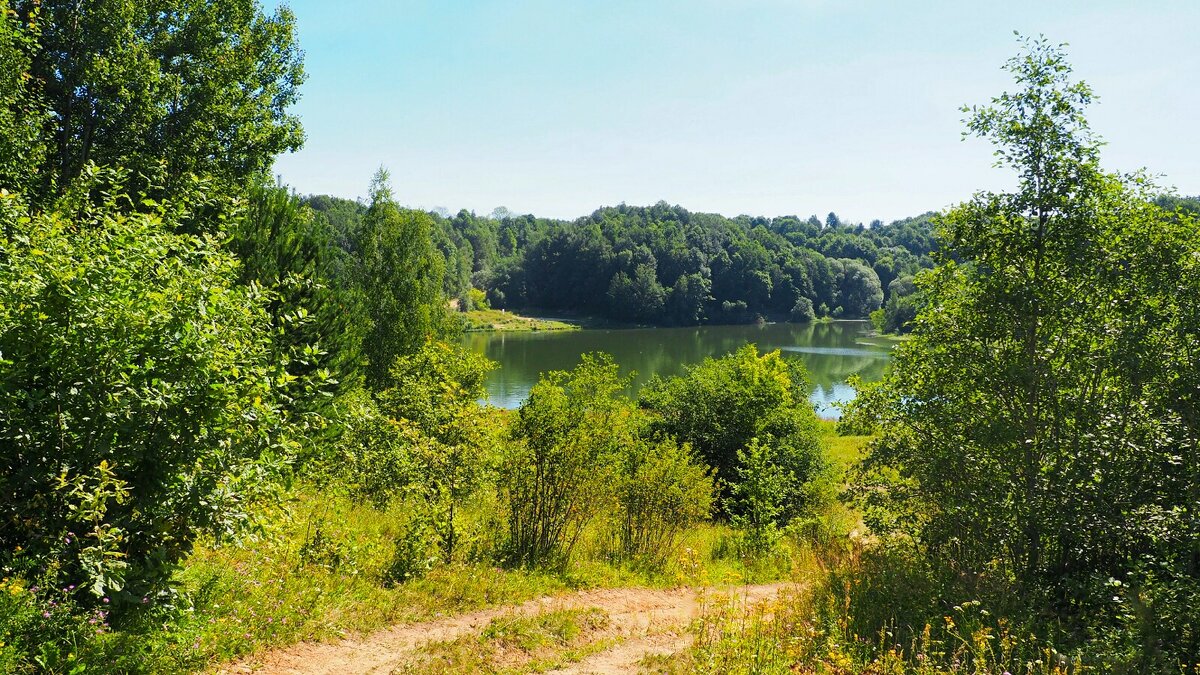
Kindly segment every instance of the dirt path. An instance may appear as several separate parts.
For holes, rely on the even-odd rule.
[[[288,675],[385,674],[402,665],[422,646],[434,642],[447,641],[481,631],[495,618],[514,615],[531,616],[547,611],[598,608],[608,615],[613,629],[620,640],[615,646],[554,673],[629,673],[646,654],[670,654],[689,645],[687,624],[700,614],[706,598],[725,597],[753,603],[773,598],[785,584],[771,584],[722,588],[664,590],[635,588],[595,590],[538,599],[514,606],[505,606],[433,621],[392,627],[366,636],[332,643],[303,643],[230,666],[220,672],[229,674],[250,672]]]

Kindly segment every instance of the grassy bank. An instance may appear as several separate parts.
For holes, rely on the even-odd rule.
[[[461,314],[465,322],[465,330],[473,332],[478,331],[502,331],[509,332],[578,330],[580,326],[574,323],[519,315],[505,310],[483,309],[485,310],[472,310]]]

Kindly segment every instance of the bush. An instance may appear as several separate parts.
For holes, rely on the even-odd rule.
[[[620,551],[626,558],[639,560],[651,566],[661,565],[674,551],[677,536],[686,528],[709,517],[713,508],[715,487],[708,469],[694,459],[690,447],[668,440],[654,442],[639,440],[627,445],[621,454],[620,475],[617,491],[618,515],[616,522]]]
[[[229,534],[244,520],[246,495],[261,486],[266,457],[279,459],[291,453],[274,393],[284,374],[271,357],[263,295],[235,283],[238,261],[222,251],[213,237],[179,234],[175,214],[162,207],[152,214],[124,215],[115,192],[89,197],[87,182],[54,210],[28,215],[18,197],[0,192],[0,448],[0,568],[12,567],[12,551],[23,550],[36,573],[76,587],[80,602],[108,597],[116,604],[139,604],[166,583],[173,567],[202,533]]]
[[[445,546],[438,532],[433,519],[425,509],[418,507],[403,528],[395,543],[395,549],[390,563],[384,572],[384,583],[389,584],[397,584],[423,577],[443,560],[440,552]]]
[[[779,463],[785,474],[790,476],[785,520],[801,513],[807,508],[803,486],[822,472],[825,466],[815,412],[807,399],[808,389],[807,374],[801,362],[782,358],[778,351],[760,355],[755,345],[748,345],[720,359],[707,359],[699,365],[689,368],[685,376],[652,380],[641,393],[641,404],[655,414],[650,424],[651,430],[690,444],[704,461],[716,469],[717,477],[730,486],[739,480],[741,463],[739,452],[746,449],[754,438],[772,438],[772,461]],[[742,503],[726,501],[727,506]]]
[[[488,410],[476,402],[485,397],[484,380],[494,363],[462,347],[429,340],[417,353],[397,359],[389,375],[391,386],[377,395],[384,414],[401,425],[412,425],[420,435],[419,441],[409,445],[412,475],[411,486],[428,505],[430,514],[434,516],[447,559],[453,556],[457,538],[455,522],[457,508],[492,474],[497,427]]]
[[[782,522],[787,509],[787,502],[793,493],[795,478],[778,462],[770,445],[754,438],[745,450],[738,450],[739,463],[737,480],[732,483],[727,509],[732,514],[731,523],[744,533],[744,550],[750,554],[765,554],[773,550],[780,539]]]
[[[620,448],[634,441],[633,406],[618,394],[627,382],[618,377],[618,366],[606,355],[584,355],[581,363],[571,372],[555,371],[543,375],[515,416],[500,464],[499,483],[507,507],[510,561],[517,564],[540,564],[556,560],[564,563],[587,523],[611,503],[613,464]]]
[[[406,492],[415,473],[409,448],[421,440],[413,425],[403,425],[381,413],[373,396],[365,390],[356,390],[339,399],[333,415],[333,424],[340,429],[340,437],[317,461],[309,462],[306,467],[307,474],[322,486],[337,485],[357,501],[367,503],[381,509]]]
[[[796,301],[790,313],[791,320],[795,322],[807,323],[814,320],[816,316],[811,299],[804,296],[799,296]]]

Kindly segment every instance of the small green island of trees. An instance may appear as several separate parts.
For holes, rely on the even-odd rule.
[[[255,2],[0,0],[0,673],[191,672],[210,670],[296,644],[587,588],[797,582],[767,609],[721,605],[691,626],[691,646],[644,664],[655,672],[954,673],[1183,673],[1200,669],[1200,201],[1163,192],[1146,173],[1108,173],[1085,115],[1094,93],[1072,76],[1063,46],[1027,38],[1007,66],[1016,88],[963,111],[968,132],[993,142],[998,163],[1017,176],[1013,193],[979,192],[948,211],[864,227],[829,217],[728,218],[667,205],[605,207],[572,222],[509,213],[441,215],[402,207],[382,169],[362,202],[298,194],[268,178],[274,158],[305,141],[293,108],[305,77],[294,14]],[[490,361],[459,346],[460,309],[485,308],[566,311],[624,323],[666,325],[871,317],[882,331],[907,333],[883,382],[865,385],[837,424],[816,419],[802,362],[749,345],[627,394],[628,373],[604,354],[584,354],[575,369],[546,373],[517,411],[481,405]],[[410,672],[549,670],[607,645],[601,618],[569,614],[494,622],[479,637],[431,645]]]

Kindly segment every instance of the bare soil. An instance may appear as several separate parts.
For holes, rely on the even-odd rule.
[[[774,598],[786,583],[722,588],[681,588],[668,590],[639,588],[592,590],[534,600],[519,605],[498,607],[427,622],[394,626],[368,635],[327,643],[307,642],[260,654],[216,671],[225,674],[258,673],[297,675],[386,674],[406,664],[422,646],[479,633],[494,619],[508,615],[533,616],[548,611],[596,608],[608,614],[615,645],[578,662],[552,672],[560,674],[602,674],[635,672],[639,661],[649,654],[671,654],[687,647],[692,639],[687,630],[690,622],[701,615],[705,606],[716,599],[725,598],[753,604]]]

